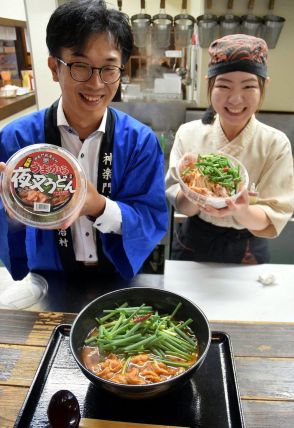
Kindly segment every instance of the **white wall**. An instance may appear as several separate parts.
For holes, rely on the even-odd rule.
[[[59,83],[53,82],[47,63],[48,55],[48,50],[46,44],[46,29],[49,18],[56,7],[56,0],[24,0],[30,40],[32,52],[32,63],[33,67],[36,93],[37,105],[39,109],[44,108],[53,103],[60,95]]]
[[[0,15],[3,18],[20,20],[25,21],[26,19],[25,9],[23,0],[9,0],[6,2],[5,0],[1,0],[1,4]]]

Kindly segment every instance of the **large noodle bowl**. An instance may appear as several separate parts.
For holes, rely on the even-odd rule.
[[[198,357],[198,347],[197,340],[189,325],[193,319],[176,321],[175,316],[182,303],[179,303],[171,314],[160,314],[151,307],[143,304],[139,307],[131,307],[126,303],[117,308],[105,310],[102,317],[96,319],[98,325],[88,334],[82,349],[81,359],[86,367],[97,376],[110,381],[122,384],[141,385],[165,381],[184,372],[196,362]]]

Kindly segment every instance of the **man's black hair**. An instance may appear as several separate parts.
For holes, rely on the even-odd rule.
[[[73,0],[58,7],[51,16],[48,23],[46,41],[51,56],[60,57],[61,48],[73,48],[78,51],[82,51],[90,36],[96,34],[98,35],[104,33],[110,34],[113,38],[115,44],[122,53],[122,63],[125,64],[128,60],[131,54],[133,47],[133,37],[131,28],[128,22],[127,16],[118,10],[107,8],[104,0]]]

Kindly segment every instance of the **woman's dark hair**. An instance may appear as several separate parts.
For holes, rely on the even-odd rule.
[[[50,55],[56,57],[60,57],[61,48],[73,48],[78,51],[82,51],[89,38],[94,34],[98,35],[104,33],[110,34],[113,38],[115,44],[122,54],[122,63],[125,64],[128,60],[131,54],[133,47],[133,37],[131,28],[128,22],[127,16],[123,13],[114,9],[108,9],[104,0],[74,0],[61,5],[55,10],[48,21],[46,41]]]
[[[217,76],[214,76],[208,79],[207,95],[209,103],[209,106],[205,112],[202,118],[202,122],[205,124],[210,124],[214,122],[215,114],[211,102],[211,96],[215,81]],[[265,87],[266,79],[263,77],[257,75],[258,82],[261,94],[259,107],[259,109],[261,105],[265,95]]]

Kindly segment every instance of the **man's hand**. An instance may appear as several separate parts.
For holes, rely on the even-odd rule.
[[[88,215],[96,218],[103,214],[103,213],[105,209],[106,202],[106,198],[98,192],[95,186],[89,181],[87,181],[87,193],[86,197],[85,202],[80,212],[79,216],[86,215]]]
[[[12,211],[6,207],[5,206],[5,210],[7,214],[11,219],[15,220],[15,217]],[[4,162],[0,162],[0,174],[4,174],[5,172],[6,164]],[[0,178],[0,198],[2,194],[2,178]]]
[[[6,166],[4,162],[0,162],[0,174],[4,172]],[[2,181],[0,178],[0,196],[2,192]]]
[[[65,229],[69,227],[73,224],[75,220],[81,216],[86,215],[96,218],[103,214],[105,208],[106,202],[106,198],[99,193],[93,184],[89,181],[87,181],[87,192],[84,204],[80,211],[77,213],[61,226],[57,227],[59,228]]]

